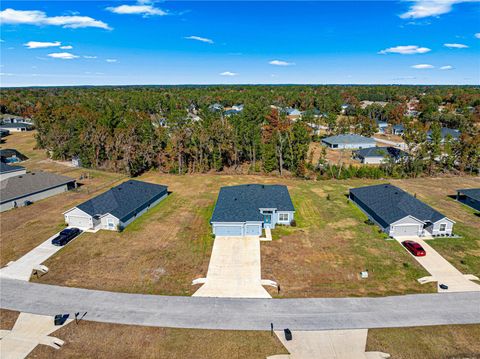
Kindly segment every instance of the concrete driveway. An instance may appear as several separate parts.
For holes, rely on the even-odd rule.
[[[54,317],[24,313],[20,313],[14,326],[11,330],[0,330],[0,357],[3,359],[21,359],[26,358],[33,349],[39,344],[48,345],[58,350],[64,344],[63,340],[48,335],[73,321],[69,319],[61,326],[54,326]]]
[[[51,244],[52,239],[56,237],[59,233],[57,233],[45,241],[17,260],[9,263],[4,267],[0,269],[0,277],[22,280],[29,281],[33,270],[37,270],[43,273],[47,272],[49,269],[41,264],[65,246],[55,246]]]
[[[397,237],[396,240],[400,243],[405,240],[412,240],[420,244],[426,250],[426,256],[422,257],[417,257],[412,255],[431,275],[431,277],[420,278],[419,281],[421,284],[430,282],[437,281],[437,286],[438,292],[453,292],[476,291],[480,291],[480,285],[471,281],[472,278],[478,280],[478,278],[470,274],[463,274],[444,258],[421,238],[415,236],[413,237]],[[445,284],[448,286],[448,290],[444,290],[439,287],[440,284]],[[450,240],[455,241],[455,239]]]
[[[192,295],[203,297],[271,298],[268,292],[263,288],[261,279],[260,246],[260,237],[230,237],[216,236],[207,273],[207,277],[195,280],[192,284],[198,284],[205,283]]]
[[[376,359],[389,358],[391,355],[380,352],[365,352],[368,330],[366,329],[357,329],[353,330],[312,331],[292,331],[292,340],[286,341],[283,330],[274,332],[290,354],[269,356],[268,359],[310,359],[314,358],[329,359]]]

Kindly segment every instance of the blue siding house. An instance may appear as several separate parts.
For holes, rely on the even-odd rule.
[[[290,197],[287,187],[283,185],[246,184],[246,185],[223,187],[220,190],[216,205],[211,219],[212,231],[217,236],[261,236],[263,228],[269,228],[273,229],[277,224],[290,225],[294,217],[295,210]]]

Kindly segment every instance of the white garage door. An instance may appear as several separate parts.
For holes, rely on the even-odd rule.
[[[246,225],[245,228],[245,235],[248,236],[259,236],[261,233],[261,225]]]
[[[81,228],[90,228],[90,219],[89,217],[73,216],[68,216],[68,220],[67,221],[69,225],[69,226]]]
[[[220,225],[216,225],[214,228],[215,232],[214,231],[215,235],[220,236],[242,236],[243,234],[243,226],[241,225],[229,225],[231,226],[223,225],[225,226]]]
[[[417,225],[398,225],[394,227],[394,235],[397,236],[414,236],[418,235],[419,231],[419,226]]]

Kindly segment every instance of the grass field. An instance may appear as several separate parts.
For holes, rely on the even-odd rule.
[[[145,327],[81,321],[79,325],[72,323],[51,334],[67,342],[59,351],[46,346],[37,346],[29,357],[41,359],[46,358],[199,358],[210,358],[263,359],[270,355],[288,353],[275,336],[271,337],[269,332],[199,330]],[[367,351],[381,351],[392,354],[392,359],[407,359],[480,358],[480,325],[445,326],[381,329],[368,330]],[[0,310],[0,329],[11,329],[18,315],[16,311]]]
[[[223,186],[245,183],[280,183],[288,186],[296,209],[297,227],[279,227],[273,231],[274,241],[262,244],[262,278],[279,281],[282,289],[279,297],[309,297],[376,296],[434,291],[435,284],[420,285],[415,279],[427,275],[421,266],[394,241],[386,241],[376,226],[365,224],[366,216],[355,206],[347,201],[348,188],[380,182],[365,180],[334,181],[306,181],[298,179],[260,176],[211,174],[181,176],[161,174],[153,171],[143,175],[138,179],[167,185],[172,194],[157,206],[134,222],[121,233],[105,231],[84,234],[59,252],[45,263],[50,271],[38,280],[44,283],[128,292],[180,295],[190,295],[198,288],[190,286],[192,280],[206,275],[213,241],[209,221],[219,189]],[[43,241],[63,226],[62,212],[121,181],[123,176],[105,172],[71,168],[46,160],[44,153],[29,148],[34,143],[18,136],[19,146],[14,145],[14,135],[8,138],[14,148],[18,148],[33,158],[24,164],[30,169],[46,165],[50,171],[70,171],[78,176],[83,172],[90,172],[93,176],[79,190],[40,201],[31,206],[1,213],[2,233],[0,244],[2,265],[15,259]],[[452,177],[452,178],[396,180],[390,181],[419,197],[456,221],[456,232],[463,235],[463,239],[442,239],[430,243],[465,273],[480,275],[479,258],[480,249],[479,220],[473,211],[448,197],[458,188],[480,187],[480,179],[471,177]],[[369,279],[359,279],[359,272],[368,269],[370,274]]]

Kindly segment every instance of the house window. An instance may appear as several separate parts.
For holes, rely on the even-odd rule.
[[[283,221],[285,222],[289,220],[289,214],[287,213],[280,213],[279,216],[279,221]]]
[[[444,232],[446,229],[446,225],[447,224],[443,223],[441,224],[440,225],[440,229],[438,229],[442,232]]]

